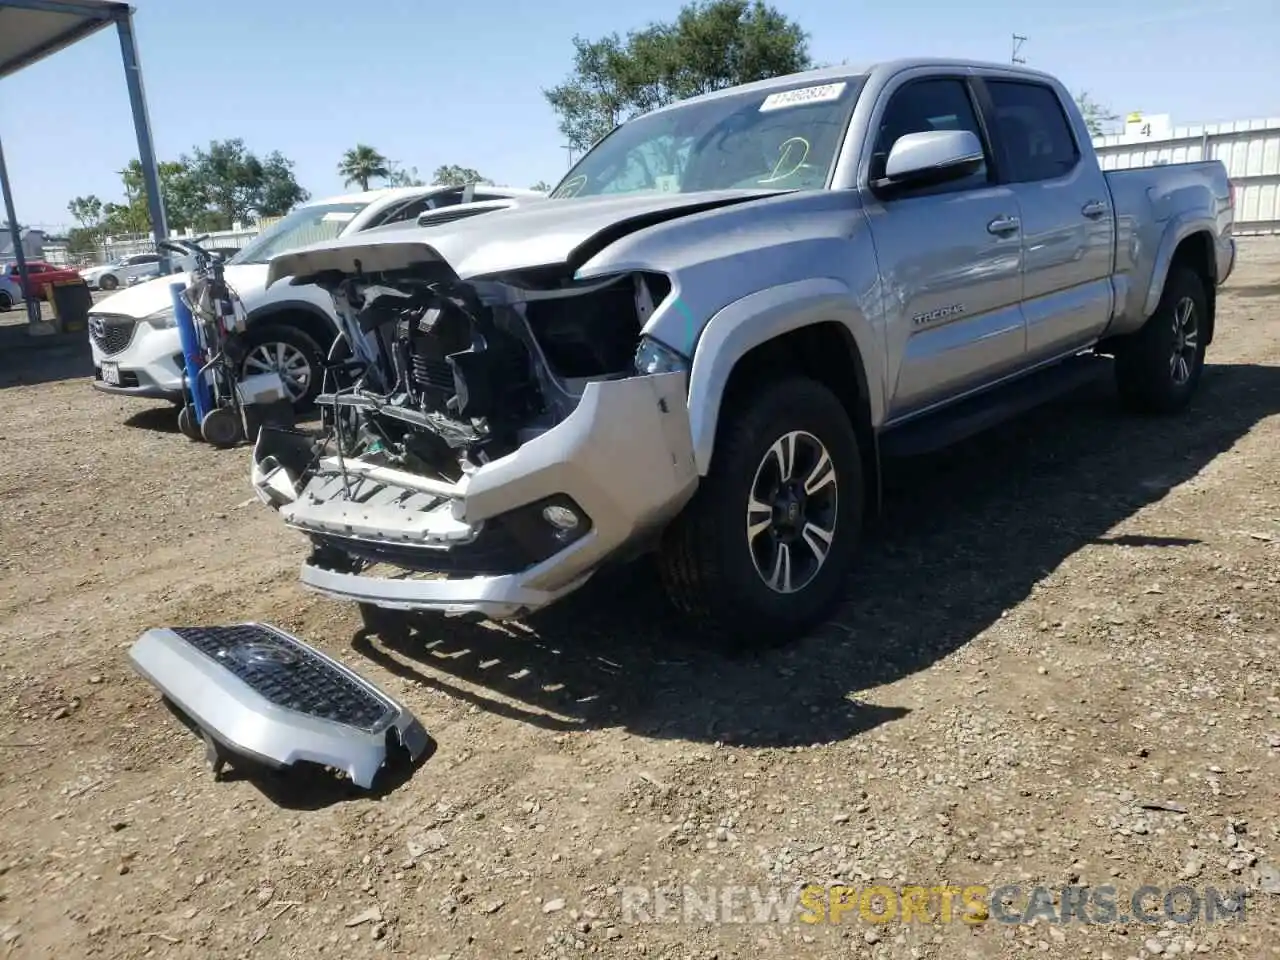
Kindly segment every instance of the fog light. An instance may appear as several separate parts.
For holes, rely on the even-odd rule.
[[[572,509],[561,505],[553,504],[545,507],[542,511],[543,518],[550,524],[560,530],[567,531],[575,529],[579,525],[580,519]]]

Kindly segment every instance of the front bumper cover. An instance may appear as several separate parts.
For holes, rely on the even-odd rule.
[[[254,449],[253,482],[260,499],[278,508],[287,525],[351,555],[367,557],[382,552],[409,560],[401,565],[435,576],[431,579],[372,576],[311,560],[302,566],[302,583],[326,595],[392,609],[437,611],[452,615],[475,613],[497,619],[516,617],[544,606],[581,586],[606,559],[664,526],[686,505],[698,482],[687,409],[686,378],[681,372],[588,383],[577,408],[563,421],[506,456],[479,467],[454,484],[354,459],[329,458],[301,490],[297,486],[305,456],[299,439],[292,455],[276,455],[265,430]],[[494,561],[486,548],[522,509],[558,500],[576,507],[587,527],[561,549],[533,556],[516,552]],[[487,558],[484,563],[472,560],[478,552]],[[487,561],[493,569],[478,574]]]
[[[95,378],[90,384],[93,389],[102,393],[146,399],[161,399],[175,401],[181,400],[183,396],[183,391],[181,387],[169,387],[152,384],[144,384],[137,386],[116,386],[108,384],[100,379]],[[95,377],[101,377],[100,368],[96,369]]]

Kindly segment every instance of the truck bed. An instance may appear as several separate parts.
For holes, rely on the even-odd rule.
[[[1135,331],[1155,308],[1166,269],[1181,236],[1176,224],[1169,230],[1171,218],[1189,222],[1207,217],[1216,223],[1215,240],[1219,279],[1229,272],[1234,249],[1230,237],[1232,218],[1232,187],[1224,164],[1215,160],[1104,171],[1112,199],[1116,228],[1116,260],[1114,269],[1118,304],[1108,334],[1121,334]]]

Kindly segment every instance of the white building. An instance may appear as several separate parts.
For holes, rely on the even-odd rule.
[[[1103,169],[1121,169],[1214,159],[1222,160],[1233,183],[1235,204],[1235,233],[1240,234],[1280,233],[1280,118],[1272,118],[1175,126],[1169,115],[1132,113],[1127,117],[1124,132],[1093,138]]]

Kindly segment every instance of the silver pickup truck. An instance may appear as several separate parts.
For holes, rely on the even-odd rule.
[[[581,158],[549,197],[470,221],[346,238],[280,256],[270,264],[270,282],[317,283],[332,292],[345,334],[326,376],[324,436],[264,428],[254,450],[253,481],[260,497],[315,545],[301,575],[307,586],[358,603],[374,630],[398,610],[517,618],[578,588],[604,564],[655,552],[673,600],[715,635],[742,642],[795,636],[831,612],[853,563],[864,517],[878,506],[881,459],[940,446],[1113,368],[1121,398],[1135,410],[1164,415],[1182,410],[1195,390],[1214,331],[1215,291],[1234,267],[1232,184],[1219,161],[1103,173],[1074,100],[1053,76],[1003,65],[916,59],[782,77],[690,99],[623,123]]]

